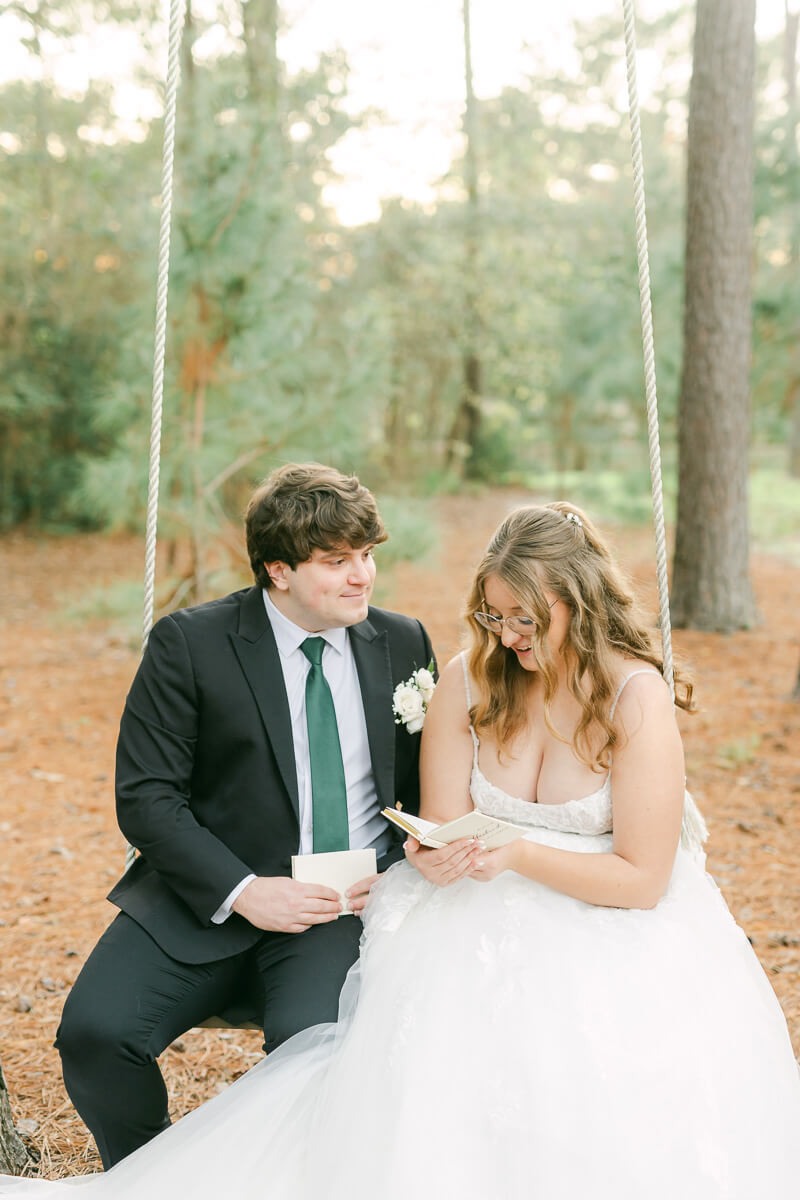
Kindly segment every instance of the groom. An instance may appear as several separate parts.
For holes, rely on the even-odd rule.
[[[358,952],[360,917],[342,916],[336,891],[291,879],[291,855],[329,849],[375,847],[379,873],[403,853],[380,809],[396,804],[417,811],[419,736],[394,723],[392,700],[394,687],[432,659],[431,641],[418,621],[368,606],[376,571],[371,549],[387,538],[373,496],[355,479],[326,466],[290,464],[275,471],[253,495],[246,514],[247,545],[256,586],[194,608],[175,612],[156,623],[126,702],[118,742],[116,788],[119,825],[140,854],[108,896],[121,910],[90,955],[67,1000],[56,1042],[69,1095],[94,1136],[106,1169],[168,1126],[167,1093],[155,1058],[182,1032],[245,998],[253,989],[268,1051],[302,1028],[336,1019],[339,990]],[[374,877],[352,889],[350,907],[360,912]]]

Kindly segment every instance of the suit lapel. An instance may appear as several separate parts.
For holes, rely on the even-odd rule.
[[[234,650],[252,691],[270,742],[284,784],[299,822],[299,804],[295,758],[290,714],[280,659],[272,629],[266,614],[262,592],[255,586],[247,593],[242,601],[238,633],[230,635]]]
[[[383,807],[394,807],[394,795],[395,726],[392,708],[393,684],[387,631],[378,632],[368,619],[348,629],[361,689],[374,777],[379,799]]]

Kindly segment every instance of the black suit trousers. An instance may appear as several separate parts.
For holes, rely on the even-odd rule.
[[[267,1052],[295,1033],[314,1024],[337,1020],[339,994],[348,970],[357,957],[362,922],[352,915],[294,934],[265,932],[254,947],[240,954],[207,963],[182,963],[172,958],[130,917],[121,912],[103,935],[84,966],[68,998],[56,1039],[68,1095],[95,1138],[106,1170],[169,1125],[166,1088],[156,1059],[176,1037],[243,996],[251,998],[262,1015]]]

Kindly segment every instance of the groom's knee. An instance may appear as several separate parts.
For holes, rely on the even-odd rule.
[[[83,1074],[90,1073],[93,1068],[122,1053],[124,1044],[130,1040],[132,1030],[119,1019],[120,1014],[113,1004],[104,1004],[101,997],[93,995],[89,989],[82,988],[78,983],[68,995],[56,1035],[55,1046],[61,1056],[65,1077],[76,1068]]]
[[[65,1087],[74,1106],[94,1137],[106,1170],[157,1134],[169,1124],[166,1089],[147,1039],[147,1031],[130,1020],[131,1008],[122,1004],[118,1010],[109,995],[95,994],[80,979],[67,999],[54,1043],[60,1054]]]
[[[155,1057],[164,1047],[152,1044],[156,1019],[147,1019],[148,1006],[144,1002],[142,982],[147,972],[147,962],[138,943],[148,938],[130,919],[120,915],[105,932],[84,965],[67,997],[55,1042],[64,1064],[65,1076],[74,1067],[84,1074],[91,1073],[99,1065],[123,1056],[136,1061]]]

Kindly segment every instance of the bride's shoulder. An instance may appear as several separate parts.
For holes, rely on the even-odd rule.
[[[444,709],[458,713],[463,713],[465,722],[468,723],[468,715],[470,704],[470,694],[474,692],[474,687],[469,678],[466,652],[454,656],[440,672],[435,691],[436,708],[440,710]]]
[[[468,668],[468,651],[460,651],[453,656],[440,671],[439,678],[440,682],[450,679],[455,678],[459,679],[463,686],[464,678],[464,673]]]
[[[448,747],[458,753],[471,741],[469,707],[463,671],[457,655],[441,671],[425,716],[422,745],[426,760],[430,762],[430,752],[435,746],[437,762],[447,762]]]
[[[656,667],[645,661],[620,656],[616,672],[616,698],[613,706],[615,719],[630,731],[631,725],[638,725],[647,718],[660,719],[667,714],[671,715],[673,703],[668,685]]]
[[[436,690],[449,696],[455,694],[465,697],[469,683],[468,658],[467,652],[463,651],[455,655],[440,672]]]

